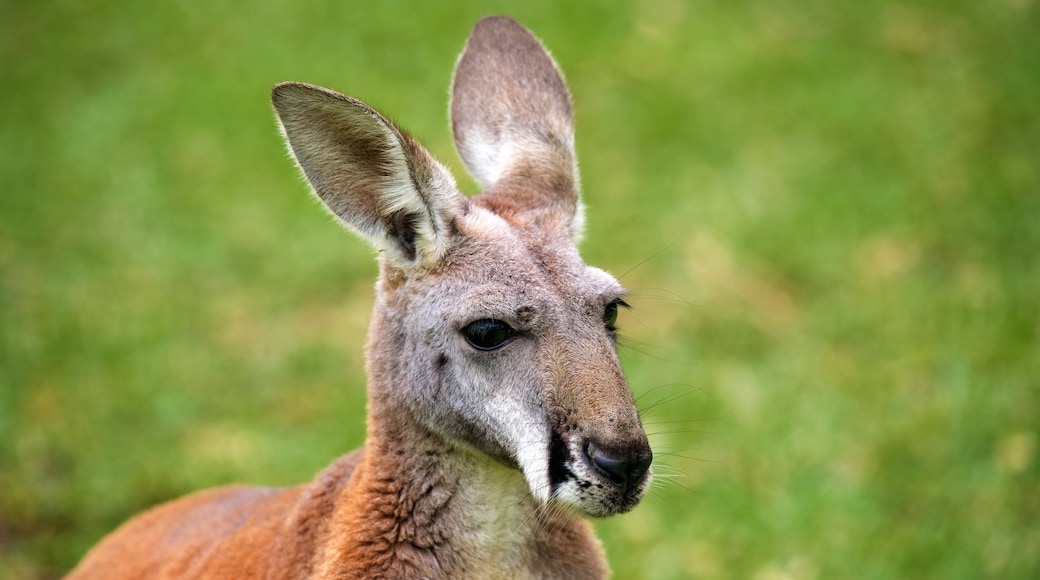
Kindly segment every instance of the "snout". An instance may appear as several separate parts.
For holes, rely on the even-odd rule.
[[[628,430],[611,430],[603,435],[575,430],[553,433],[554,444],[551,448],[549,473],[552,484],[552,496],[556,501],[569,506],[590,517],[605,517],[629,511],[639,503],[651,481],[653,453],[641,428]]]
[[[589,517],[605,517],[629,511],[640,502],[651,482],[653,454],[642,426],[638,410],[615,354],[611,351],[603,353],[612,363],[595,365],[589,352],[566,352],[574,356],[553,358],[547,383],[555,386],[548,406],[552,411],[549,416],[550,438],[548,471],[552,500],[572,508]],[[603,349],[612,348],[611,344],[602,344]]]

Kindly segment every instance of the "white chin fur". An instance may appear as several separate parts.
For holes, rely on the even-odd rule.
[[[549,474],[549,447],[550,443],[549,426],[532,413],[518,412],[517,408],[506,401],[499,405],[492,401],[491,407],[500,407],[491,410],[490,416],[508,418],[501,428],[516,450],[516,459],[531,493],[540,503],[548,503],[552,489]]]
[[[533,443],[526,444],[518,451],[518,459],[521,469],[532,495],[541,503],[547,503],[550,497],[551,485],[548,468],[549,462],[548,449],[548,442],[547,437],[544,445]]]

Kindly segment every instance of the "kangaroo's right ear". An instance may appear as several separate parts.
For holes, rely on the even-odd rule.
[[[420,145],[369,106],[355,99],[321,87],[299,83],[283,83],[273,87],[272,100],[283,132],[292,153],[314,191],[327,208],[347,225],[367,239],[382,252],[389,264],[399,269],[434,266],[448,249],[451,236],[451,219],[463,211],[467,201],[458,190],[451,174]]]

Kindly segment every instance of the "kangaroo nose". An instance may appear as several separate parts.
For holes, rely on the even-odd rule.
[[[604,448],[590,440],[586,446],[586,454],[591,463],[603,474],[614,483],[624,488],[639,482],[646,473],[652,461],[652,452],[647,445],[638,445],[626,450]]]

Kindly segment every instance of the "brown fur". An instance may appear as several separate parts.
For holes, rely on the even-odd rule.
[[[608,574],[603,552],[584,517],[602,517],[626,511],[637,505],[649,483],[651,453],[618,359],[611,316],[624,293],[615,279],[583,263],[574,245],[581,228],[570,99],[556,65],[532,35],[510,19],[495,17],[479,22],[459,63],[453,86],[452,123],[462,158],[487,189],[472,200],[460,194],[448,172],[420,145],[366,104],[327,89],[296,83],[277,85],[271,97],[293,153],[316,193],[330,211],[379,250],[381,269],[365,357],[369,381],[368,433],[364,448],[337,460],[310,483],[286,489],[231,487],[198,493],[139,514],[103,540],[71,574],[70,578],[601,578]],[[471,328],[506,324],[511,335],[491,341]]]

